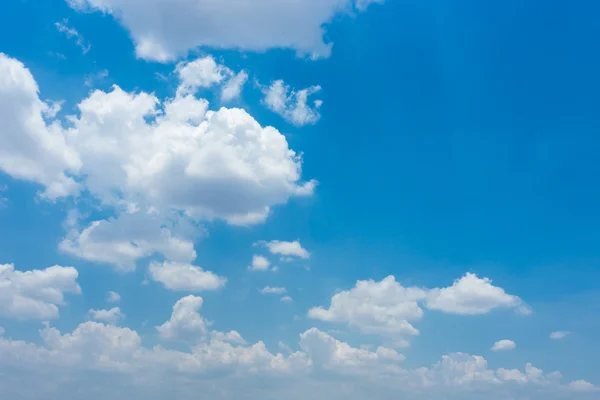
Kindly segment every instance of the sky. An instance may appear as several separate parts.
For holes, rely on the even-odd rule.
[[[147,0],[14,0],[0,4],[0,392],[7,399],[280,399],[559,400],[600,398],[600,290],[599,205],[600,98],[598,5],[550,0],[487,2],[472,0]]]

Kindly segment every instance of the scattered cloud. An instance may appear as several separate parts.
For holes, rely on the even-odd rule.
[[[288,296],[283,296],[280,300],[283,302],[291,302],[293,301],[292,297]]]
[[[64,19],[60,22],[56,22],[55,26],[59,32],[63,33],[68,39],[72,39],[75,43],[81,50],[83,54],[87,54],[91,48],[91,46],[75,28],[70,27],[68,19]]]
[[[87,74],[84,79],[84,85],[88,87],[93,87],[97,82],[101,82],[102,81],[109,76],[109,71],[105,69],[103,70],[95,73]]]
[[[261,245],[267,248],[271,254],[280,255],[285,260],[289,258],[290,260],[294,257],[305,259],[310,258],[310,253],[300,244],[299,240],[291,241],[284,241],[275,240],[268,242],[258,242],[254,245]]]
[[[550,333],[550,339],[557,340],[563,339],[570,335],[573,332],[565,331],[557,331]]]
[[[248,78],[248,74],[244,71],[240,71],[239,73],[231,77],[224,85],[221,92],[221,102],[227,102],[231,101],[240,97],[243,86],[247,82]]]
[[[96,310],[91,308],[88,313],[93,320],[104,322],[115,325],[122,319],[126,317],[121,311],[119,307],[115,307],[108,310],[104,309]]]
[[[516,348],[516,345],[514,341],[508,340],[502,340],[497,342],[492,346],[491,350],[494,351],[503,351],[512,350]]]
[[[252,260],[252,264],[248,267],[249,270],[256,271],[266,271],[269,269],[270,263],[265,257],[258,255],[254,255]]]
[[[53,266],[42,270],[34,270],[20,271],[15,269],[13,264],[0,264],[0,316],[21,320],[47,320],[59,318],[59,307],[66,304],[64,297],[65,293],[81,294],[81,288],[77,282],[78,272],[74,267]]]
[[[358,281],[353,289],[339,292],[332,297],[329,308],[319,307],[311,308],[308,313],[309,318],[325,321],[346,323],[364,333],[380,335],[392,339],[396,342],[405,345],[404,337],[418,335],[419,331],[411,324],[421,319],[424,313],[423,308],[459,315],[468,315],[485,314],[499,308],[512,308],[518,311],[528,306],[518,297],[506,294],[504,290],[492,285],[492,281],[486,278],[482,279],[468,272],[464,277],[455,281],[451,287],[430,289],[415,287],[404,287],[391,275],[379,282],[371,280]]]
[[[171,290],[180,291],[196,292],[210,290],[218,290],[225,286],[227,279],[219,276],[209,271],[206,271],[199,267],[184,263],[166,261],[161,263],[157,262],[151,262],[148,269],[151,279],[162,284],[167,288]]]
[[[312,107],[308,103],[308,97],[322,90],[320,86],[314,86],[298,91],[293,90],[281,80],[276,80],[269,86],[263,89],[264,97],[263,102],[267,108],[281,116],[287,121],[297,126],[303,126],[309,124],[314,124],[320,119],[320,115],[318,111],[322,104],[322,100],[315,100]]]
[[[106,301],[110,303],[115,303],[120,302],[121,298],[121,297],[118,293],[113,291],[109,291],[108,293],[107,291]]]
[[[261,289],[258,291],[262,294],[283,294],[287,292],[286,288],[280,287],[273,287],[267,286],[262,289]]]

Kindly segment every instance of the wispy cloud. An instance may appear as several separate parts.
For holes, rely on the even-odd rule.
[[[76,29],[69,26],[68,23],[68,19],[63,19],[63,22],[56,22],[55,25],[58,31],[64,34],[68,38],[74,40],[76,45],[81,49],[83,54],[87,54],[91,48],[91,46]]]

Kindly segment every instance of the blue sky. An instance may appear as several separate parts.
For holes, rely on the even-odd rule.
[[[597,6],[553,1],[507,1],[495,4],[477,1],[323,0],[246,2],[197,0],[154,0],[143,6],[133,0],[20,0],[1,5],[0,19],[0,261],[0,387],[11,399],[156,398],[169,394],[186,400],[202,393],[214,398],[360,398],[479,399],[594,399],[600,390],[599,323],[600,285],[598,155],[599,101]]]

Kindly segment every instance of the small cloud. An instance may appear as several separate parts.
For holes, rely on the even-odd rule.
[[[68,19],[63,19],[63,22],[56,22],[55,26],[59,32],[63,33],[69,39],[73,39],[76,45],[81,49],[83,54],[87,54],[91,48],[91,46],[76,29],[68,26]]]
[[[549,337],[554,340],[558,340],[566,338],[568,335],[572,334],[572,332],[566,331],[557,331],[550,333]]]
[[[491,350],[494,351],[505,351],[512,350],[516,348],[516,345],[514,341],[508,340],[502,340],[497,342],[492,346]]]
[[[104,69],[105,70],[99,71],[99,72],[86,75],[84,79],[84,85],[88,87],[93,87],[96,83],[101,81],[105,79],[105,78],[109,76],[109,74],[108,70]]]
[[[120,301],[121,300],[121,296],[117,293],[113,291],[109,291],[108,293],[107,291],[106,301],[110,303],[116,303]]]
[[[280,299],[283,302],[291,302],[294,300],[289,296],[285,296]]]
[[[237,74],[232,76],[224,85],[221,92],[221,102],[227,102],[240,97],[242,89],[248,78],[248,74],[242,70]]]
[[[88,313],[93,320],[104,322],[115,325],[119,320],[124,318],[125,316],[121,311],[119,307],[115,307],[109,310],[104,309],[98,310],[90,309]]]
[[[276,80],[269,86],[263,89],[264,98],[263,101],[267,108],[281,116],[287,121],[297,126],[301,126],[309,124],[315,124],[321,117],[318,111],[323,102],[320,99],[313,102],[314,108],[308,104],[308,97],[320,91],[321,86],[314,86],[298,91],[293,90],[281,80]]]
[[[266,271],[269,269],[270,263],[265,257],[258,255],[254,255],[253,258],[252,263],[248,268],[249,270],[254,271]]]
[[[306,259],[310,259],[310,254],[301,244],[299,240],[287,241],[274,240],[269,242],[263,241],[258,242],[253,245],[257,246],[259,245],[267,248],[271,254],[277,255],[281,256],[281,261],[285,262],[289,262],[294,260],[294,258]]]
[[[258,291],[262,294],[282,294],[287,292],[286,288],[280,287],[273,287],[267,286],[262,289],[261,289]]]

